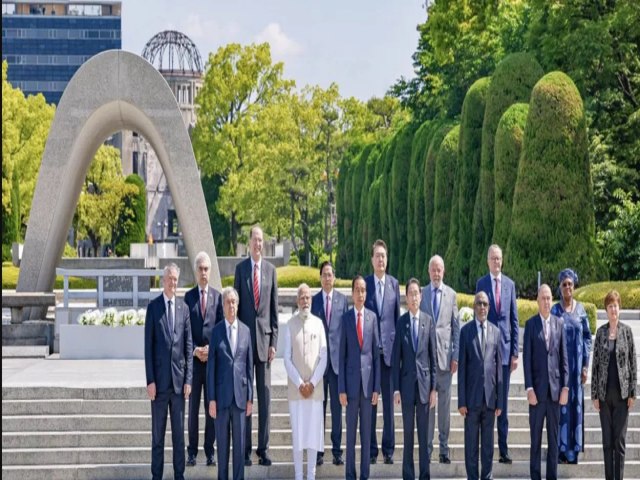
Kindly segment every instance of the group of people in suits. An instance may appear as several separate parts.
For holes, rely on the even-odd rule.
[[[330,261],[320,265],[321,290],[312,297],[308,285],[298,287],[298,309],[283,337],[296,478],[302,478],[303,449],[307,449],[307,478],[314,479],[317,466],[324,464],[324,425],[328,403],[331,419],[331,451],[334,465],[345,465],[345,477],[367,479],[381,449],[385,464],[393,464],[395,444],[394,405],[401,406],[403,427],[402,478],[416,478],[413,456],[414,431],[419,442],[419,479],[429,478],[437,406],[439,463],[449,464],[450,405],[453,375],[458,374],[458,411],[464,418],[465,462],[468,478],[491,478],[496,420],[500,463],[513,463],[508,448],[508,406],[510,375],[518,366],[518,319],[515,284],[502,272],[502,250],[495,244],[488,249],[489,274],[478,280],[473,305],[474,319],[460,328],[456,292],[444,283],[445,264],[438,254],[429,260],[429,283],[423,289],[415,277],[406,282],[407,311],[401,316],[399,282],[386,272],[388,255],[386,243],[378,239],[372,247],[372,275],[352,279],[352,308],[344,295],[334,288],[336,273]],[[187,465],[195,465],[198,451],[198,416],[203,390],[206,408],[204,446],[207,465],[215,465],[214,443],[217,439],[218,478],[229,478],[229,447],[233,441],[233,479],[244,478],[244,467],[252,465],[251,422],[254,387],[258,397],[258,443],[256,451],[261,465],[272,465],[268,454],[271,371],[278,335],[277,281],[274,267],[262,259],[263,232],[256,226],[250,232],[250,256],[237,265],[234,286],[220,293],[207,284],[211,261],[204,251],[197,256],[195,266],[198,284],[181,300],[174,297],[180,269],[172,263],[165,268],[162,294],[149,304],[145,329],[145,360],[148,392],[152,409],[152,478],[162,478],[167,413],[171,411],[174,475],[178,480],[184,476],[184,405],[189,400]],[[582,434],[559,435],[559,431],[577,431],[583,423],[582,392],[586,377],[591,339],[583,307],[571,297],[578,276],[568,268],[559,275],[561,301],[552,307],[551,287],[542,284],[537,299],[539,312],[525,323],[523,364],[531,433],[530,478],[540,478],[542,428],[546,420],[548,443],[545,478],[557,478],[557,463],[575,463],[583,445]],[[602,419],[606,478],[622,478],[627,416],[635,398],[636,372],[633,338],[628,327],[617,321],[621,298],[614,295],[604,301],[610,322],[599,330],[594,345],[592,397]],[[376,425],[378,400],[382,399],[382,437],[379,449]],[[346,459],[342,447],[342,409],[346,411]],[[361,451],[359,476],[356,468],[355,449],[359,432]]]

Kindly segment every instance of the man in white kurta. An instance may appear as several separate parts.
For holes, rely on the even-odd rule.
[[[327,361],[327,348],[324,327],[321,319],[311,314],[311,291],[305,283],[298,288],[297,302],[299,311],[289,320],[285,335],[284,362],[288,377],[288,398],[293,446],[293,456],[296,480],[303,480],[303,450],[307,448],[307,480],[315,480],[317,450],[322,450],[324,445],[323,378]]]

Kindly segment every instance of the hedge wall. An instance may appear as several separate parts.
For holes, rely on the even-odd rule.
[[[359,155],[352,161],[351,168],[352,173],[349,200],[351,201],[352,223],[351,234],[347,245],[349,254],[348,263],[349,271],[353,272],[359,269],[359,261],[358,254],[360,250],[359,234],[360,232],[360,206],[362,197],[364,180],[366,175],[367,160],[374,146],[373,143],[365,146]]]
[[[389,245],[392,225],[391,220],[392,216],[391,199],[393,193],[391,187],[391,171],[397,143],[398,139],[398,133],[391,140],[384,160],[382,178],[380,193],[379,213],[380,217],[380,237]],[[371,252],[369,249],[369,258],[371,258]]]
[[[369,220],[369,193],[372,185],[375,179],[375,172],[377,164],[380,161],[381,149],[380,145],[375,144],[367,159],[366,166],[366,171],[361,196],[359,218],[359,230],[355,242],[360,244],[354,254],[357,254],[357,271],[366,271],[367,267],[370,263],[368,252],[369,250],[368,246],[371,233],[371,224]]]
[[[146,243],[146,187],[144,182],[141,177],[136,174],[130,174],[125,179],[125,183],[136,185],[138,188],[138,195],[125,199],[125,204],[118,221],[118,230],[117,241],[115,245],[115,254],[118,256],[130,256],[130,243]]]

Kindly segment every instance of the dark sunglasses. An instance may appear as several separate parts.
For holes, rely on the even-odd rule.
[[[475,304],[477,306],[488,307],[489,304],[487,302],[481,301],[476,301]]]
[[[563,287],[572,287],[574,285],[573,282],[564,282],[560,285]]]

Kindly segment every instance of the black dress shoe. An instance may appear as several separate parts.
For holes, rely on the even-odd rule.
[[[336,466],[344,465],[344,461],[343,460],[342,455],[335,455],[333,459],[333,465],[338,465]]]
[[[377,460],[377,456],[371,456],[370,459],[370,463],[371,465],[376,464]]]
[[[250,457],[246,457],[244,463],[245,467],[249,467],[252,466],[252,461]]]
[[[448,456],[446,455],[441,454],[439,457],[439,463],[444,464],[451,464],[451,462]]]
[[[324,457],[323,454],[317,453],[316,465],[319,466],[323,465],[324,461]]]
[[[393,464],[394,462],[392,456],[384,456],[384,464]]]
[[[504,454],[506,455],[501,455],[499,459],[499,463],[508,464],[512,464],[512,460],[508,454]]]
[[[187,466],[191,466],[191,467],[196,465],[196,456],[191,454],[189,454],[188,457],[186,464]]]
[[[271,466],[272,464],[272,462],[268,455],[265,453],[259,457],[259,465],[266,466]]]
[[[206,465],[209,466],[216,466],[216,461],[213,455],[208,457],[207,456]]]

